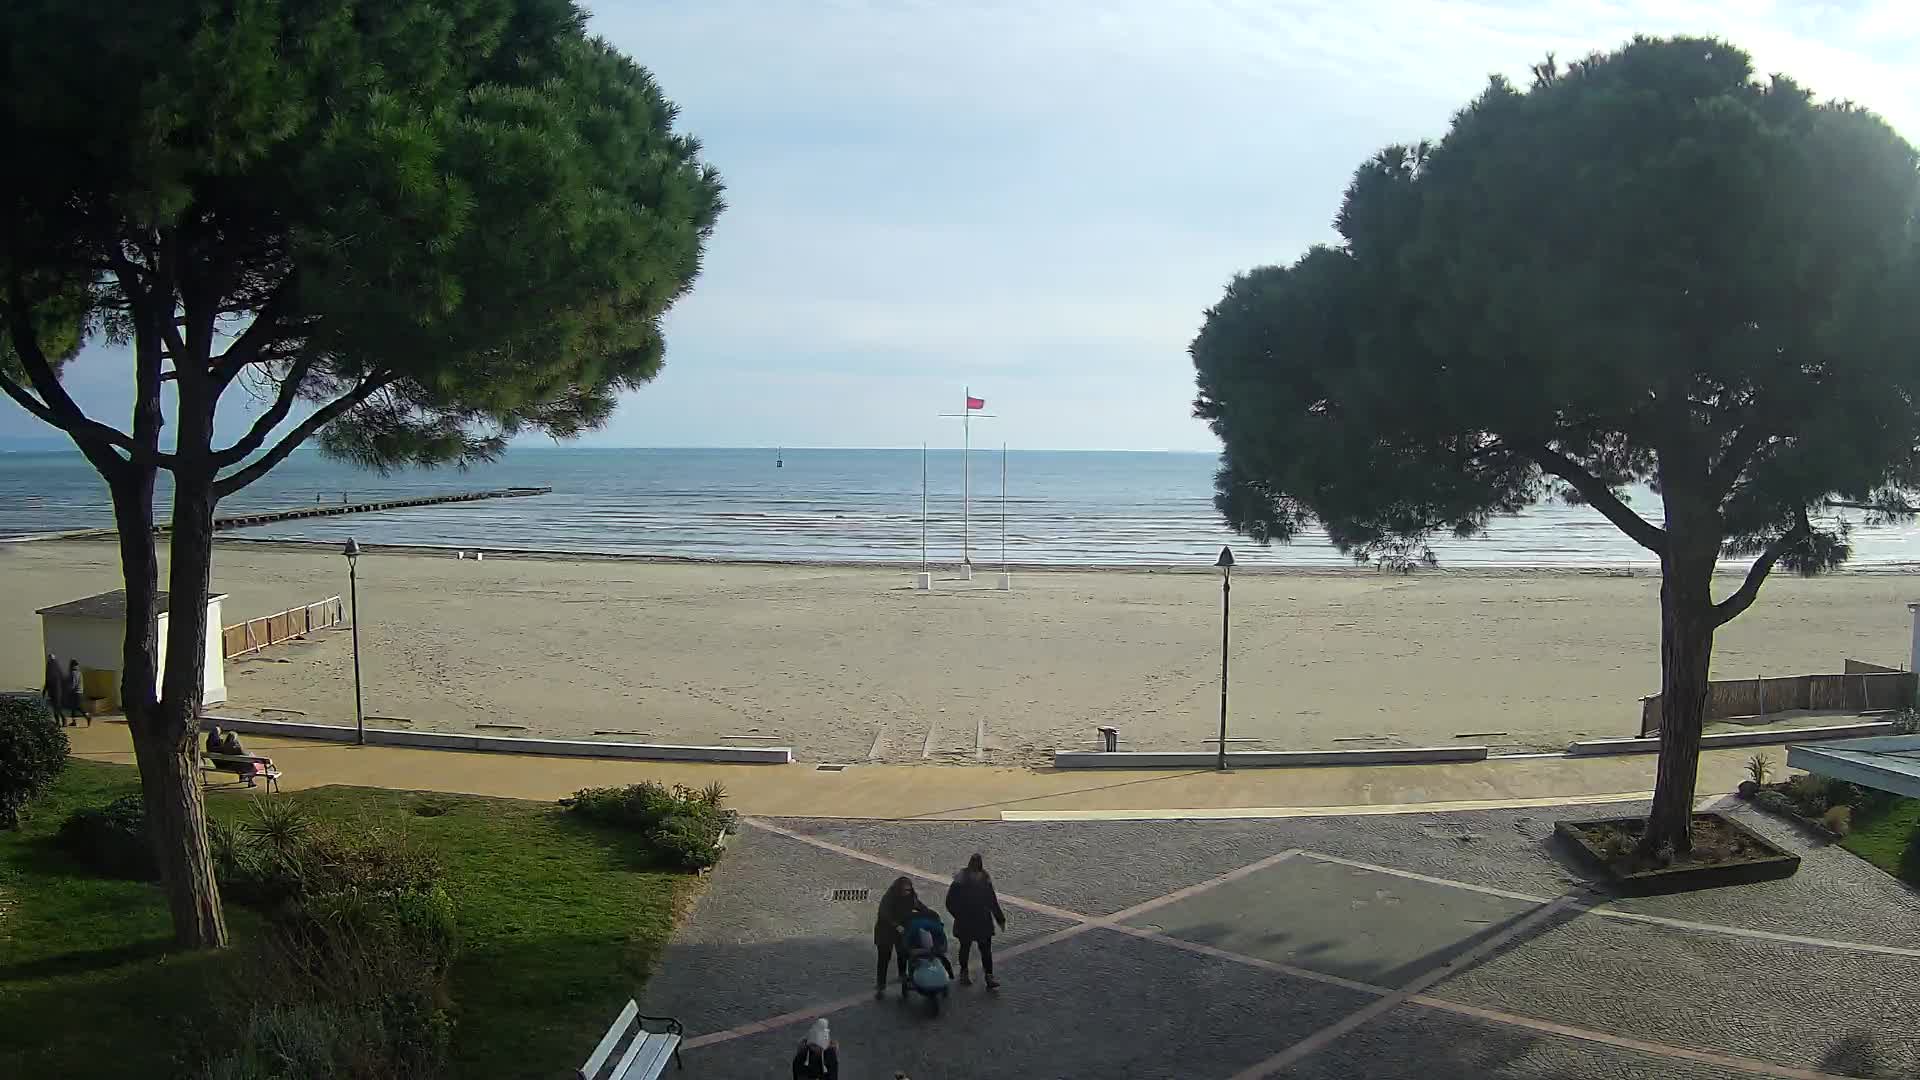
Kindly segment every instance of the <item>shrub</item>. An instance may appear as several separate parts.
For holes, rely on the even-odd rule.
[[[1786,796],[1794,805],[1801,816],[1813,819],[1821,818],[1832,804],[1829,781],[1825,777],[1809,773],[1794,777],[1784,784]]]
[[[455,905],[441,883],[443,869],[432,853],[380,828],[347,831],[311,820],[291,806],[269,801],[256,804],[253,818],[214,844],[216,864],[234,876],[221,884],[273,909],[269,931],[228,1000],[216,1003],[212,1038],[202,1041],[215,1051],[201,1076],[223,1080],[308,1077],[429,1078],[444,1073],[451,1029],[443,983],[459,948]],[[222,858],[229,840],[236,850]]]
[[[1758,791],[1752,799],[1752,805],[1775,814],[1787,817],[1796,817],[1800,816],[1797,806],[1787,795],[1778,790],[1769,788]]]
[[[679,785],[669,790],[658,783],[644,782],[624,787],[583,789],[560,804],[581,818],[639,833],[650,858],[673,867],[694,872],[712,866],[717,858],[713,848],[725,827],[726,813],[719,805],[725,797],[724,787],[714,783],[699,791]]]
[[[103,807],[89,807],[74,812],[62,823],[55,837],[56,845],[90,868],[109,875],[139,880],[153,880],[159,876],[144,820],[144,810],[141,795],[131,794],[116,799]]]
[[[1821,824],[1831,832],[1838,836],[1845,837],[1851,832],[1852,808],[1846,805],[1833,805],[1821,816]]]
[[[715,846],[720,835],[719,822],[712,816],[675,815],[663,821],[650,835],[649,841],[655,855],[667,863],[683,870],[696,871],[708,868],[717,863],[718,855]]]
[[[0,696],[0,828],[15,829],[27,803],[48,786],[65,766],[70,744],[65,729],[55,718],[44,699],[37,695],[15,694]]]
[[[1773,771],[1773,760],[1769,755],[1762,753],[1757,753],[1748,759],[1746,768],[1753,782],[1758,785],[1762,786],[1766,785]]]
[[[1920,708],[1910,705],[1898,710],[1890,715],[1889,720],[1893,725],[1894,733],[1900,735],[1909,735],[1920,734]]]

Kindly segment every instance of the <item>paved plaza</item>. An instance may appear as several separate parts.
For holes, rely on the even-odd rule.
[[[687,1077],[781,1077],[811,1019],[830,1018],[847,1080],[910,1078],[1333,1078],[1908,1077],[1920,1075],[1920,896],[1844,851],[1738,806],[1729,812],[1804,856],[1800,873],[1783,881],[1657,898],[1613,899],[1589,887],[1584,869],[1549,842],[1553,819],[1640,814],[1645,806],[1613,805],[1344,817],[1202,821],[867,821],[749,818],[644,992],[642,1011],[674,1015],[687,1024]],[[1011,923],[995,944],[1002,991],[959,986],[939,1017],[890,993],[873,1001],[871,929],[878,895],[896,875],[910,874],[936,909],[952,872],[975,850],[985,854]]]

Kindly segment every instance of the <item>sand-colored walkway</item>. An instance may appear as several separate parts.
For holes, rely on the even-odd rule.
[[[1645,797],[1654,784],[1653,755],[1595,758],[1532,757],[1464,764],[1203,771],[1102,771],[1094,773],[959,766],[860,765],[828,772],[811,765],[763,766],[686,764],[369,747],[249,736],[249,751],[274,757],[288,789],[340,784],[552,800],[583,787],[653,781],[701,786],[717,781],[728,790],[730,804],[747,815],[792,817],[975,819],[1160,815],[1189,809],[1255,816],[1287,816],[1289,812],[1352,813],[1409,806],[1435,811],[1582,801],[1608,795]],[[131,739],[123,722],[108,720],[72,730],[74,754],[93,761],[132,762]],[[1742,778],[1751,749],[1713,751],[1702,756],[1699,791],[1703,797],[1731,791]]]

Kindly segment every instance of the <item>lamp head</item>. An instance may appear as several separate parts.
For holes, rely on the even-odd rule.
[[[1217,559],[1215,565],[1222,570],[1223,575],[1229,574],[1236,561],[1229,546],[1223,546]]]
[[[351,564],[361,553],[361,549],[356,539],[350,537],[347,541],[343,550],[344,554]]]

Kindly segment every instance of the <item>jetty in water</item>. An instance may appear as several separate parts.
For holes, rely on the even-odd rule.
[[[517,487],[480,491],[448,493],[401,499],[359,502],[346,501],[275,511],[267,511],[219,517],[214,522],[215,531],[262,525],[297,519],[334,516],[426,506],[507,498],[528,497],[549,494],[553,489],[549,486]],[[168,526],[156,526],[156,532],[165,532]]]

